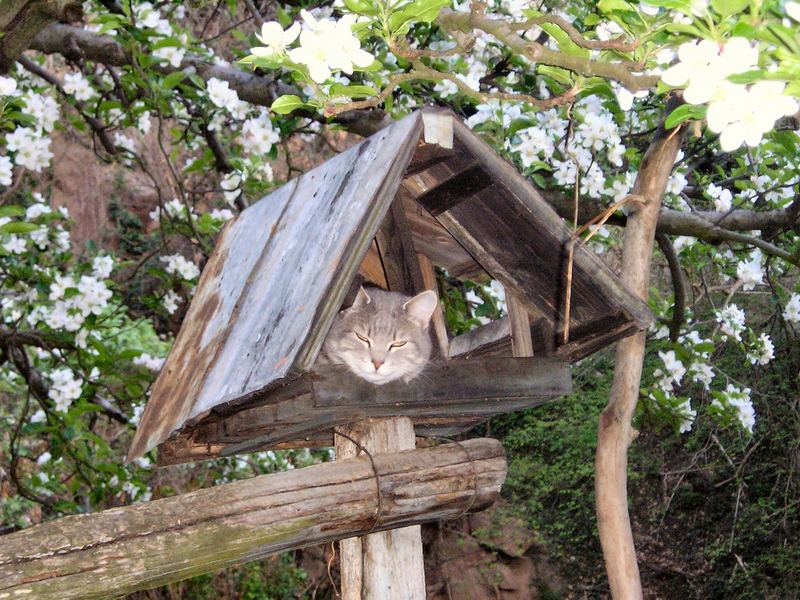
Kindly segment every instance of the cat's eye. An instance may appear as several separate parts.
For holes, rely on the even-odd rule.
[[[396,341],[391,344],[389,348],[398,348],[403,346],[407,344],[407,340],[399,340],[401,341]]]
[[[357,332],[354,332],[355,334],[358,338],[369,346],[371,344],[370,343],[369,339],[363,336]]]

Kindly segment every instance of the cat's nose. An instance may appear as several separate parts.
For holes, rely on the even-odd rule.
[[[376,371],[384,364],[384,362],[379,360],[374,360],[373,358],[372,363]]]

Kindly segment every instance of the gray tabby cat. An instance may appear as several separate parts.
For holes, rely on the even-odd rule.
[[[427,291],[413,297],[372,288],[368,292],[361,288],[352,306],[339,313],[324,343],[323,352],[331,363],[345,365],[356,375],[374,384],[379,385],[398,379],[408,382],[422,371],[430,357],[431,343],[428,326],[437,304],[437,297],[434,291]]]

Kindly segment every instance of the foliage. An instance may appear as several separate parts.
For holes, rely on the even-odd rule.
[[[663,216],[672,220],[671,236],[657,257],[649,303],[658,322],[649,335],[630,476],[638,521],[658,532],[664,522],[692,530],[697,519],[711,514],[701,551],[693,553],[686,593],[701,597],[760,595],[796,573],[797,483],[797,327],[800,322],[797,114],[800,67],[800,7],[796,2],[673,0],[530,3],[517,0],[453,3],[437,0],[347,0],[319,5],[247,3],[190,4],[86,1],[83,32],[125,58],[107,61],[90,55],[27,53],[0,82],[0,532],[9,532],[61,514],[86,512],[327,459],[327,452],[270,452],[156,473],[150,455],[126,466],[124,452],[220,229],[248,204],[287,180],[338,148],[343,129],[359,121],[354,109],[379,109],[394,119],[425,103],[448,106],[536,185],[571,219],[573,197],[584,214],[610,213],[609,223],[591,230],[590,248],[616,262],[626,212],[632,209],[635,178],[671,93],[685,102],[668,117],[668,125],[691,130],[668,183]],[[555,405],[493,420],[491,432],[503,436],[512,462],[507,494],[558,554],[598,562],[592,514],[592,456],[597,415],[608,393],[609,355],[576,368],[577,394]],[[92,148],[100,162],[114,164],[115,187],[107,206],[111,230],[107,238],[76,241],[70,212],[55,206],[54,147],[66,140]],[[438,273],[450,334],[457,335],[504,314],[504,291],[496,281],[464,281]],[[268,587],[259,569],[243,567],[238,595],[288,597],[303,576],[283,558]],[[144,207],[130,203],[127,192],[142,180],[153,194]],[[217,583],[207,578],[186,585],[200,598]],[[674,536],[683,548],[692,540]]]

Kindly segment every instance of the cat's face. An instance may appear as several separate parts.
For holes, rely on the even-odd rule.
[[[401,378],[407,381],[419,374],[429,359],[431,347],[428,325],[437,303],[436,295],[433,291],[424,292],[412,298],[401,294],[371,289],[367,293],[362,287],[352,307],[341,312],[337,318],[325,342],[324,351],[332,362],[346,365],[353,373],[370,382],[379,385]]]

